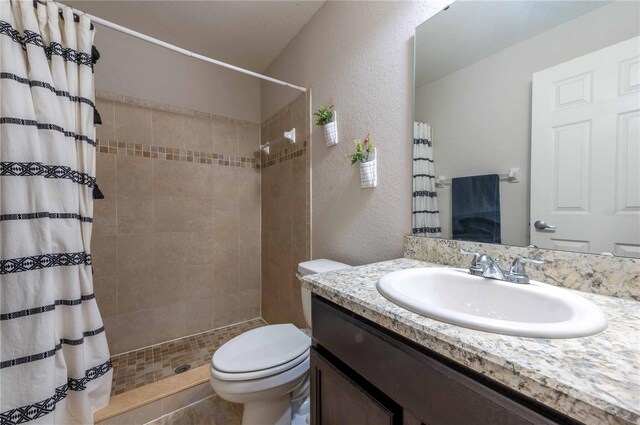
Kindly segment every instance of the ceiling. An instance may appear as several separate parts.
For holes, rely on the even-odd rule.
[[[189,50],[238,66],[262,73],[321,6],[324,1],[191,1],[187,0],[179,1],[136,0],[122,1],[100,0],[69,1],[61,0],[62,3],[77,9]]]
[[[610,1],[457,1],[425,22],[416,29],[416,53],[415,66],[416,87],[420,87],[493,54],[607,4]]]

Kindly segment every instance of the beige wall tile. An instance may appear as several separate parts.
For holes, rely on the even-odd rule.
[[[292,166],[291,194],[294,196],[306,197],[307,193],[309,189],[309,183],[307,161],[306,154],[299,157],[297,157],[291,160]]]
[[[117,195],[151,196],[153,187],[152,182],[152,160],[148,158],[117,155],[117,165],[116,169],[117,175]]]
[[[147,346],[155,343],[154,334],[155,329],[154,322],[154,310],[142,310],[118,315],[118,339],[117,343],[119,352],[124,352]]]
[[[205,232],[188,232],[186,235],[186,259],[187,265],[194,265],[209,264],[213,263],[215,250],[218,244],[214,237],[213,233]]]
[[[163,160],[153,160],[153,192],[154,196],[184,196],[189,183],[186,176],[186,170],[189,165],[183,162]]]
[[[214,151],[213,149],[212,136],[213,133],[211,120],[198,117],[185,117],[185,130],[184,134],[185,142],[185,149],[190,150],[209,153]]]
[[[308,139],[308,124],[309,120],[308,115],[308,110],[306,106],[306,102],[296,103],[291,112],[291,126],[296,128],[297,137],[299,137],[299,141],[301,142]]]
[[[187,242],[188,244],[187,233],[174,232],[172,233],[156,233],[153,235],[154,263],[154,268],[160,268],[167,267],[167,265],[178,266],[186,265]]]
[[[251,249],[243,251],[240,257],[239,276],[239,290],[256,289],[260,290],[261,282],[260,283],[261,276],[261,264],[260,249]]]
[[[100,277],[114,275],[116,274],[116,236],[93,236],[91,243],[92,265],[96,277]]]
[[[250,229],[240,226],[238,237],[239,235],[240,248],[245,250],[254,248],[260,250],[261,246],[261,229]]]
[[[117,200],[117,231],[119,235],[153,233],[153,198],[150,196],[138,196],[118,195]]]
[[[238,195],[240,199],[261,199],[261,179],[260,170],[249,168],[240,168],[238,171]]]
[[[203,298],[194,299],[188,302],[186,310],[184,315],[185,319],[185,330],[186,334],[191,334],[205,331],[214,328],[214,318],[212,308],[212,297],[201,297]],[[206,384],[210,387],[209,383]]]
[[[214,195],[216,181],[215,180],[215,167],[209,164],[197,164],[185,163],[184,170],[184,179],[182,194],[186,196],[199,197],[208,197]],[[231,167],[223,167],[228,169]],[[237,188],[237,180],[235,183]]]
[[[221,297],[225,299],[231,294],[238,292],[240,288],[239,281],[239,262],[237,258],[237,254],[235,254],[233,250],[227,250],[225,255],[229,257],[233,257],[236,256],[235,260],[221,261],[217,260],[214,265],[215,270],[214,297]]]
[[[212,133],[213,151],[217,153],[234,155],[238,155],[239,149],[239,130],[238,125],[236,122],[225,119],[217,118],[212,119]]]
[[[293,202],[291,197],[281,197],[279,198],[268,199],[264,204],[266,221],[261,224],[269,230],[274,230],[280,232],[286,232],[290,235],[292,230],[293,208],[292,209]]]
[[[115,140],[124,142],[150,145],[152,140],[152,129],[151,110],[147,107],[130,105],[125,103],[115,102]]]
[[[214,264],[204,264],[202,265],[194,265],[187,267],[186,271],[185,294],[185,300],[210,298],[213,294],[213,288],[215,279],[214,274]]]
[[[272,295],[264,290],[263,286],[261,297],[261,315],[264,320],[269,324],[274,324],[278,323],[276,320],[276,311],[280,310],[280,303],[277,295]]]
[[[209,232],[213,232],[214,228],[214,209],[215,201],[211,198],[203,198],[190,197],[182,199],[181,206],[184,211],[184,226],[187,231]]]
[[[154,309],[153,312],[153,318],[155,344],[180,337],[185,335],[186,330],[185,319],[186,306],[184,302],[179,302]]]
[[[97,98],[95,103],[103,124],[96,125],[96,137],[101,140],[115,140],[115,106],[113,101],[101,98]]]
[[[214,212],[214,227],[215,231],[236,230],[239,228],[239,214],[240,210],[239,205],[239,200],[235,198],[219,198],[215,199]]]
[[[187,211],[184,205],[188,198],[171,196],[155,196],[153,199],[154,204],[153,215],[153,231],[157,233],[170,232],[184,232],[186,229],[186,221]]]
[[[96,236],[109,235],[116,235],[116,226],[117,222],[116,217],[116,207],[117,203],[115,194],[109,196],[105,196],[105,199],[95,201],[94,206],[92,234]]]
[[[260,170],[98,153],[96,176],[106,199],[95,203],[95,223],[92,243],[96,276],[94,285],[96,294],[108,331],[108,340],[113,353],[129,350],[259,316],[262,268],[261,225],[261,182],[264,177]],[[102,109],[112,112],[100,134],[122,142],[148,144],[217,153],[250,156],[257,150],[261,136],[260,125],[222,119],[208,119],[106,101]],[[273,294],[284,292],[278,280],[285,272],[278,269],[274,277]],[[289,243],[289,254],[274,254],[272,270],[291,256]],[[279,186],[269,192],[273,196],[285,196],[292,187],[290,183],[284,190]],[[275,179],[286,178],[287,166],[273,173]],[[272,213],[273,228],[287,227]],[[276,238],[270,249],[276,250],[282,238]],[[271,130],[276,135],[280,124],[277,119]]]
[[[154,296],[155,292],[153,276],[153,270],[149,269],[137,273],[127,274],[120,274],[117,281],[118,289],[118,314],[120,315],[142,310],[146,310],[154,307]]]
[[[105,197],[116,194],[116,155],[101,153],[96,153],[96,181]]]
[[[278,117],[278,133],[280,134],[290,130],[292,127],[292,113],[290,108],[285,108],[279,112]]]
[[[260,126],[256,124],[249,124],[239,125],[239,154],[242,156],[252,158],[254,153],[259,151],[260,139]]]
[[[177,113],[151,109],[152,119],[152,128],[153,134],[152,145],[180,149],[185,149],[185,116]]]
[[[267,168],[270,172],[267,189],[268,196],[273,197],[282,197],[291,195],[293,187],[292,180],[292,161],[286,161]]]
[[[224,166],[213,167],[213,173],[212,177],[214,182],[213,189],[213,194],[215,197],[226,198],[238,198],[238,170],[235,168]]]
[[[259,231],[260,227],[261,217],[261,203],[259,199],[255,199],[251,200],[239,200],[240,218],[240,227],[254,230]]]
[[[261,143],[271,142],[275,141],[279,139],[279,131],[278,122],[277,120],[273,122],[266,125],[261,126]]]
[[[117,315],[117,280],[115,275],[112,276],[94,277],[93,282],[94,292],[99,309],[102,317],[109,317]]]
[[[117,315],[107,316],[103,314],[102,316],[103,324],[105,328],[105,333],[110,354],[111,356],[120,352],[117,345],[118,331],[118,319]]]
[[[154,271],[153,286],[153,307],[163,307],[185,300],[185,284],[186,270],[185,266],[171,266],[173,267],[157,268]]]
[[[309,228],[309,215],[308,204],[305,198],[300,196],[296,196],[291,199],[292,223],[292,230],[294,234],[305,235]]]
[[[141,235],[119,235],[117,238],[117,267],[118,275],[126,274],[147,273],[153,268],[154,263],[153,246],[153,234],[143,234]]]
[[[238,298],[236,294],[226,294],[224,295],[214,296],[212,300],[213,300],[214,327],[219,327],[226,326],[230,324],[237,323],[236,317],[238,316]]]
[[[251,288],[253,289],[245,290],[241,291],[239,295],[239,300],[238,304],[239,316],[237,321],[241,321],[248,320],[253,318],[260,317],[260,299],[261,295],[260,288]]]

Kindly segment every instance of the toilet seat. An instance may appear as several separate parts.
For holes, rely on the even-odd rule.
[[[211,372],[212,376],[220,380],[227,381],[245,381],[265,378],[282,373],[297,366],[309,358],[310,354],[310,349],[307,349],[304,353],[287,363],[271,368],[255,371],[236,373],[229,373],[218,370],[214,367],[211,368]]]
[[[311,338],[292,324],[281,324],[262,327],[244,333],[232,339],[215,352],[212,359],[211,373],[218,379],[233,381],[252,380],[274,375],[295,367],[309,357]]]

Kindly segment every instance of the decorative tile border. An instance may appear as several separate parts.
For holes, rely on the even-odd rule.
[[[303,141],[300,145],[296,144],[296,150],[287,148],[269,155],[262,155],[261,163],[260,168],[267,168],[276,164],[284,162],[301,156],[305,154],[307,150],[307,141]]]
[[[131,156],[142,157],[163,160],[169,160],[205,164],[215,164],[225,166],[248,168],[261,169],[260,165],[256,158],[250,158],[237,155],[233,155],[203,152],[150,145],[139,144],[120,142],[112,140],[104,140],[98,139],[98,148],[100,153]]]
[[[207,364],[211,361],[211,357],[217,349],[232,338],[252,329],[267,325],[260,317],[244,322],[208,331],[202,333],[117,355],[112,356],[113,370],[112,390],[111,395],[116,395],[168,377],[174,375],[174,369],[181,365],[187,364],[194,368]]]
[[[527,268],[529,276],[533,279],[558,286],[603,295],[623,298],[640,301],[640,259],[617,257],[553,250],[461,241],[424,237],[406,236],[404,243],[404,257],[433,263],[465,268],[470,264],[470,258],[458,252],[462,249],[484,253],[500,261],[504,265],[508,265],[519,255],[530,258],[539,258],[547,260],[548,264],[538,266],[532,265]]]
[[[224,166],[259,169],[275,165],[304,155],[307,149],[308,141],[298,142],[292,149],[288,147],[268,155],[261,152],[260,158],[226,154],[171,148],[153,145],[147,145],[110,140],[98,139],[98,148],[100,153],[109,154],[142,157],[154,159],[179,161],[203,164],[212,164]],[[302,95],[292,101],[281,110],[277,112],[262,124],[230,118],[214,114],[175,106],[105,91],[99,90],[95,93],[97,98],[142,107],[206,119],[225,120],[239,125],[260,127],[277,119],[282,111],[288,111],[302,103],[306,102],[306,96]],[[273,146],[271,150],[278,150],[279,146]]]

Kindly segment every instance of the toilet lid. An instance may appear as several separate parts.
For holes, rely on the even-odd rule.
[[[304,333],[292,324],[280,324],[262,327],[248,331],[234,338],[225,344],[214,353],[212,361],[215,368],[222,372],[239,373],[255,371],[272,368],[286,363],[300,356],[310,347],[311,339]]]

